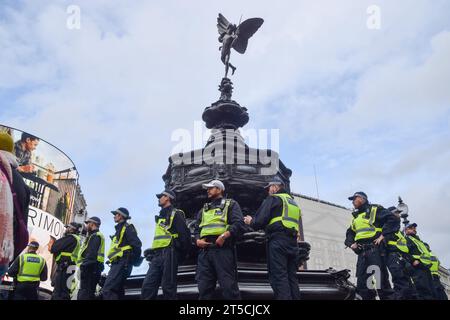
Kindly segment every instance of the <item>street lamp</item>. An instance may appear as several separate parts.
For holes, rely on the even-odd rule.
[[[408,205],[404,203],[401,197],[399,195],[398,200],[398,202],[397,209],[401,212],[400,216],[403,220],[403,223],[405,227],[410,221],[406,218],[408,218],[408,214],[409,208],[408,210]]]

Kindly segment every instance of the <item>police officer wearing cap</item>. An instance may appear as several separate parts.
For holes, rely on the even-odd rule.
[[[217,281],[222,291],[223,298],[227,300],[235,300],[241,298],[237,280],[237,264],[235,250],[235,240],[241,236],[245,230],[245,226],[241,209],[238,203],[231,199],[224,198],[225,185],[219,180],[214,180],[209,183],[202,185],[207,191],[209,202],[205,204],[203,208],[199,210],[194,228],[194,235],[196,240],[196,244],[199,249],[196,276],[199,293],[199,300],[214,299],[214,294]]]
[[[38,300],[38,289],[41,281],[47,281],[48,271],[44,258],[38,255],[37,251],[39,247],[39,243],[35,241],[31,241],[28,245],[27,252],[17,257],[8,270],[8,275],[14,278],[14,300]]]
[[[354,195],[348,198],[353,203],[354,209],[352,213],[353,217],[351,224],[346,233],[345,245],[353,250],[358,256],[356,269],[357,285],[357,291],[363,300],[372,300],[376,298],[377,294],[380,299],[389,299],[389,296],[393,293],[390,287],[389,278],[384,259],[385,252],[384,239],[389,238],[391,234],[395,232],[396,219],[393,214],[381,206],[369,203],[367,195],[363,192],[356,192]]]
[[[77,265],[79,263],[80,271],[80,288],[77,297],[78,300],[91,300],[95,299],[96,286],[99,282],[101,275],[101,273],[104,269],[105,242],[104,235],[99,230],[102,221],[97,217],[91,217],[85,221],[87,233],[87,236],[80,249]]]
[[[65,234],[59,239],[55,241],[50,250],[54,257],[57,266],[55,274],[52,282],[54,287],[52,294],[52,300],[70,300],[70,285],[67,281],[76,269],[68,267],[76,265],[80,248],[81,246],[79,232],[81,225],[77,223],[73,222],[65,226],[66,228]]]
[[[391,207],[386,210],[392,213],[395,218],[396,223],[394,232],[387,235],[385,239],[386,249],[385,262],[391,276],[394,292],[390,297],[390,299],[397,300],[410,300],[417,299],[417,293],[409,275],[408,269],[409,270],[412,262],[412,258],[409,251],[406,238],[400,230],[400,210],[395,207]]]
[[[300,299],[300,294],[297,275],[298,265],[298,250],[297,237],[299,233],[299,223],[301,214],[301,210],[290,194],[285,189],[282,181],[275,179],[265,186],[269,194],[255,214],[254,219],[250,216],[245,216],[245,223],[249,225],[255,230],[265,229],[266,234],[268,238],[267,251],[267,259],[269,279],[272,288],[274,292],[275,299],[282,300],[296,300]]]
[[[431,270],[432,265],[431,254],[428,245],[423,242],[419,237],[416,230],[417,224],[415,223],[410,223],[405,226],[405,231],[408,249],[413,259],[411,273],[412,271],[412,278],[420,300],[433,300],[435,295]]]
[[[129,212],[126,208],[121,207],[111,212],[114,216],[114,222],[116,223],[114,236],[111,237],[112,241],[111,246],[107,254],[108,260],[107,264],[110,264],[110,269],[102,290],[104,300],[118,300],[124,297],[124,288],[125,282],[132,272],[133,264],[137,264],[141,255],[142,242],[138,237],[136,229],[132,224],[128,224],[127,221],[131,218]]]
[[[152,246],[153,247],[145,252],[146,257],[149,262],[149,268],[142,286],[141,297],[144,300],[152,300],[157,298],[158,290],[161,285],[164,300],[173,300],[177,298],[177,274],[178,266],[182,261],[188,252],[191,246],[191,241],[190,232],[186,224],[184,213],[183,211],[174,207],[173,203],[176,199],[175,193],[170,190],[166,190],[161,193],[157,194],[158,204],[161,209],[158,215],[155,216],[155,231]]]

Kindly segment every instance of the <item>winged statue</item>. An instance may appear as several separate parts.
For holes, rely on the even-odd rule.
[[[219,49],[221,52],[221,60],[225,66],[225,77],[226,79],[230,67],[232,70],[232,74],[234,74],[236,67],[229,62],[232,48],[243,55],[247,48],[249,38],[253,36],[263,23],[265,21],[261,18],[251,18],[244,21],[237,26],[229,22],[220,12],[217,19],[217,26],[219,34],[219,42],[223,44]]]

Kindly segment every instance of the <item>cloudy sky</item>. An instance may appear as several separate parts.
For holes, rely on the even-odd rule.
[[[250,119],[247,128],[280,128],[280,158],[294,172],[291,183],[293,191],[349,207],[348,195],[359,190],[365,191],[372,202],[388,206],[395,205],[399,194],[410,207],[411,219],[419,223],[419,232],[430,244],[445,266],[450,266],[450,213],[448,207],[450,200],[450,3],[446,1],[312,1],[154,1],[42,1],[2,1],[0,9],[0,123],[34,133],[63,149],[77,164],[90,215],[98,215],[105,221],[112,219],[108,211],[123,205],[129,209],[146,247],[150,246],[153,229],[153,216],[158,209],[154,194],[163,188],[162,175],[175,142],[171,142],[171,133],[178,128],[193,130],[195,121],[200,121],[203,109],[218,98],[217,86],[223,74],[223,66],[219,59],[216,24],[217,13],[221,12],[231,21],[259,16],[265,19],[263,26],[251,40],[246,55],[232,54],[232,61],[238,68],[232,79],[235,87],[234,98],[249,109]],[[75,4],[80,10],[80,29],[69,28],[73,13],[67,8]],[[375,4],[380,11],[378,19],[368,7]],[[112,222],[104,224],[104,233],[112,234]],[[317,173],[319,195],[316,191],[314,166]]]

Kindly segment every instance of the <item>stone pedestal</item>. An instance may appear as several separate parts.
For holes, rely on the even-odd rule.
[[[207,198],[206,192],[201,185],[215,179],[220,179],[224,184],[226,197],[234,199],[240,204],[244,215],[254,215],[267,195],[264,186],[276,176],[284,182],[287,190],[290,191],[290,179],[292,171],[285,166],[275,151],[250,148],[245,142],[239,131],[249,120],[247,109],[231,99],[233,87],[229,78],[223,78],[219,87],[221,94],[219,100],[206,107],[202,116],[207,128],[212,129],[212,133],[204,148],[169,157],[169,165],[163,177],[165,187],[174,191],[177,196],[176,206],[185,212],[188,224],[192,231],[197,212],[201,209]],[[248,233],[238,242],[237,249],[238,261],[246,263],[260,263],[265,264],[265,232],[248,229]],[[194,247],[185,264],[195,263],[197,251]],[[305,244],[302,249],[309,251],[309,245]],[[302,260],[306,260],[308,255],[303,253]]]

